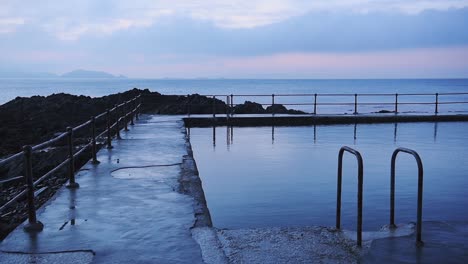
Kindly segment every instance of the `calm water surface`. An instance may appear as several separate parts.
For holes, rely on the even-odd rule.
[[[135,87],[142,89],[145,88],[165,94],[178,94],[183,95],[196,93],[208,95],[245,94],[297,94],[330,93],[362,94],[371,93],[432,93],[468,92],[468,79],[416,79],[398,80],[394,79],[386,80],[309,80],[291,79],[287,80],[221,79],[184,79],[180,80],[164,79],[67,79],[63,78],[43,79],[16,79],[0,78],[0,104],[10,101],[18,96],[27,97],[35,95],[49,95],[55,93],[66,93],[96,97],[126,91]],[[353,113],[353,95],[337,97],[319,97],[317,103],[351,103],[347,106],[320,106],[317,110],[318,114],[337,113]],[[363,96],[358,98],[360,103],[384,103],[380,105],[364,105],[359,107],[358,111],[366,113],[382,110],[393,110],[394,95],[376,98]],[[313,96],[291,97],[276,96],[275,103],[287,104],[289,103],[312,104],[314,100]],[[435,102],[435,95],[428,96],[399,96],[399,103],[424,102]],[[403,104],[399,106],[399,111],[404,112],[416,111],[421,112],[434,112],[434,105],[428,105],[412,106]],[[271,103],[271,97],[253,97],[237,96],[233,99],[235,104],[248,100],[266,104]],[[452,106],[446,105],[440,105],[440,112],[468,111],[468,104]],[[440,102],[455,101],[468,101],[468,95],[462,96],[443,96],[439,98]],[[289,107],[309,112],[313,112],[313,106],[309,105]],[[225,100],[222,96],[217,98]]]
[[[364,160],[364,230],[375,230],[389,222],[389,191],[391,154],[396,147],[407,147],[418,151],[423,161],[425,174],[424,183],[424,201],[423,220],[452,221],[468,221],[468,200],[465,193],[468,188],[468,122],[452,122],[448,123],[421,123],[358,125],[334,125],[330,126],[233,128],[221,127],[215,128],[190,128],[191,141],[211,214],[216,227],[227,228],[275,226],[335,225],[337,156],[339,148],[345,144],[360,151]],[[402,153],[397,157],[396,184],[396,221],[401,224],[416,220],[417,167],[412,156]],[[345,228],[356,229],[357,169],[355,157],[345,153],[343,181],[342,222]]]

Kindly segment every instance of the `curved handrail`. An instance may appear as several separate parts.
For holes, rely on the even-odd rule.
[[[361,154],[356,150],[346,146],[344,146],[339,150],[338,161],[337,189],[337,197],[336,220],[336,228],[339,229],[341,228],[341,206],[342,172],[342,163],[343,155],[345,151],[350,153],[354,155],[357,159],[358,163],[358,195],[357,200],[358,198],[357,219],[357,244],[360,248],[362,245],[362,219],[363,197],[363,162]]]
[[[395,204],[395,165],[397,154],[401,152],[407,153],[412,155],[415,159],[417,163],[418,169],[418,187],[417,210],[417,216],[416,237],[416,241],[417,245],[423,245],[422,236],[422,211],[423,189],[423,168],[422,161],[418,153],[411,149],[400,147],[395,150],[392,155],[391,162],[391,177],[390,208],[390,227],[395,228]]]

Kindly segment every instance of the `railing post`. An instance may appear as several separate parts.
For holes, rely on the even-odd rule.
[[[358,114],[357,107],[357,94],[354,94],[354,114]]]
[[[116,137],[118,140],[122,139],[120,133],[120,123],[122,118],[118,118],[116,122]]]
[[[127,107],[128,101],[125,101],[122,107],[123,118],[124,126],[124,131],[129,131],[128,128],[128,119],[126,109],[127,111],[128,105]]]
[[[94,164],[98,164],[99,162],[97,159],[96,152],[97,154],[96,137],[96,120],[94,116],[91,117],[92,135],[92,163]]]
[[[398,93],[396,93],[395,96],[395,114],[399,113],[398,112]]]
[[[229,96],[226,96],[226,118],[229,118]]]
[[[32,147],[29,145],[23,147],[24,159],[24,170],[26,178],[27,188],[28,215],[28,222],[23,229],[28,232],[39,232],[43,230],[43,224],[39,221],[37,221],[35,204],[34,199],[34,186],[33,182],[32,163]]]
[[[134,122],[133,118],[134,120],[135,107],[132,107],[131,102],[131,101],[129,102],[130,108],[130,125],[133,126],[134,126]],[[134,99],[133,102],[136,102]],[[132,104],[135,105],[135,104],[136,103]]]
[[[115,104],[115,112],[116,118],[115,116],[116,120],[115,124],[116,134],[116,138],[120,140],[121,139],[120,132],[120,128],[121,130],[120,125],[121,119],[118,114],[119,110],[118,108],[119,108],[118,104]]]
[[[140,93],[136,98],[136,106],[137,104],[136,111],[136,120],[139,120],[140,109],[142,104],[142,97]]]
[[[73,128],[71,127],[67,127],[67,131],[68,135],[67,134],[68,144],[68,149],[69,169],[69,184],[65,187],[70,188],[78,188],[79,184],[75,182],[75,177],[74,172],[75,174],[74,157],[73,137]]]
[[[187,99],[188,99],[187,103],[187,107],[188,117],[190,117],[191,113],[191,107],[190,96],[191,95],[187,94]]]
[[[392,153],[391,164],[391,178],[390,203],[390,227],[394,228],[396,227],[395,222],[395,169],[396,157],[399,152],[404,152],[412,155],[415,159],[417,163],[418,169],[418,186],[417,209],[417,213],[416,236],[416,245],[421,246],[424,244],[422,240],[422,213],[423,191],[423,167],[421,159],[419,155],[416,151],[410,149],[404,148],[398,148]]]
[[[313,114],[316,115],[317,111],[317,93],[315,93],[314,96],[314,110]]]
[[[274,109],[275,100],[275,96],[276,95],[272,94],[272,109],[271,107],[272,111],[272,115],[274,115],[275,114]]]
[[[435,108],[435,114],[438,114],[439,110],[438,112],[438,98],[439,94],[438,93],[434,94],[436,95]]]
[[[336,228],[339,229],[341,228],[341,194],[342,186],[341,188],[342,182],[342,161],[344,152],[346,151],[352,154],[357,158],[358,164],[358,180],[357,215],[357,244],[360,248],[362,245],[362,220],[363,198],[363,163],[361,154],[357,151],[349,147],[344,146],[340,149],[338,159],[337,187],[337,197],[336,220]]]
[[[231,107],[231,117],[233,117],[234,113],[234,100],[233,102],[234,95],[233,94],[229,95],[231,96],[231,101],[230,99]]]
[[[93,116],[91,117],[92,135],[92,163],[95,164],[99,164],[99,162],[97,159],[96,152],[97,154],[96,137],[96,126],[95,117]]]
[[[107,149],[111,149],[113,148],[111,143],[112,139],[112,135],[110,125],[111,127],[111,114],[109,109],[107,109],[106,112],[107,113],[106,116],[107,122],[106,120],[107,134]]]
[[[217,117],[216,116],[216,111],[215,107],[216,108],[215,104],[216,98],[216,96],[213,96],[212,101],[213,99],[212,106],[212,110],[213,118]]]

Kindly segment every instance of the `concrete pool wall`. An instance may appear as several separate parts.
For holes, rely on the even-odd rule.
[[[414,122],[443,122],[468,121],[468,115],[464,114],[434,115],[408,114],[409,115],[395,114],[389,114],[340,115],[247,115],[225,116],[219,115],[218,117],[202,116],[195,116],[182,118],[186,127],[200,127],[223,126],[244,126],[248,127],[263,126],[302,126],[328,124],[358,124],[387,123]]]

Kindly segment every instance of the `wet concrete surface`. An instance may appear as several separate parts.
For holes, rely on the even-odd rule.
[[[23,231],[23,224],[10,234],[0,245],[0,263],[66,263],[57,254],[72,251],[87,251],[86,255],[76,255],[77,258],[89,258],[89,251],[94,253],[91,259],[81,259],[81,263],[87,263],[91,260],[95,263],[202,263],[200,247],[192,238],[190,228],[195,224],[194,207],[194,198],[177,192],[183,156],[187,154],[185,142],[183,123],[179,117],[150,117],[146,116],[127,132],[122,132],[122,140],[114,140],[112,150],[102,149],[98,154],[99,165],[86,164],[77,174],[76,179],[81,188],[75,190],[63,188],[47,203],[38,212],[38,218],[44,225],[44,230],[36,234],[29,234]],[[73,261],[73,255],[68,255],[69,260]]]
[[[211,234],[206,230],[197,230],[194,236],[200,243],[202,248],[204,257],[207,263],[356,263],[360,255],[360,251],[353,240],[349,239],[336,229],[324,227],[301,227],[281,228],[276,228],[235,229],[221,230],[216,230],[216,235],[220,242],[220,246],[225,254],[227,261],[221,262],[218,257],[212,255],[211,248],[213,248],[213,243],[208,238]]]

